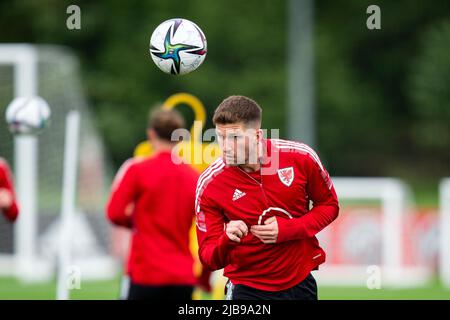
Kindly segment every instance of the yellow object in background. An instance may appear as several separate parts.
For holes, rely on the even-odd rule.
[[[214,143],[207,144],[196,141],[191,140],[189,141],[182,141],[177,144],[174,151],[185,163],[190,165],[199,172],[203,172],[212,162],[220,156],[220,149],[218,145]],[[139,144],[135,149],[134,156],[139,158],[151,156],[153,154],[153,150],[151,145],[148,141],[144,141]]]
[[[205,125],[206,117],[206,112],[204,107],[200,100],[191,94],[185,93],[179,93],[171,96],[163,103],[162,108],[171,109],[180,104],[185,104],[191,108],[195,115],[194,123],[190,130],[190,135],[191,139],[188,141],[182,141],[175,147],[178,155],[187,163],[193,166],[197,171],[202,172],[220,155],[220,149],[218,145],[214,143],[202,143],[202,131]],[[145,157],[150,156],[153,152],[151,144],[149,141],[143,141],[135,148],[134,155],[136,157]]]
[[[220,156],[220,149],[218,145],[214,143],[202,143],[202,131],[205,125],[206,117],[206,111],[201,101],[191,94],[185,93],[179,93],[171,96],[164,102],[162,108],[171,109],[180,104],[186,104],[193,110],[195,117],[194,123],[190,130],[190,134],[191,140],[179,142],[175,147],[176,154],[188,164],[201,173],[213,162]],[[197,277],[201,274],[202,266],[198,256],[198,245],[196,233],[196,226],[194,222],[190,230],[190,248],[194,258],[194,273]],[[150,157],[153,153],[152,144],[148,141],[143,141],[134,149],[134,158],[143,158]],[[224,298],[223,288],[225,284],[225,279],[221,276],[219,280],[212,285],[212,299],[220,300]],[[198,300],[202,299],[202,290],[196,289],[193,294],[193,299]]]

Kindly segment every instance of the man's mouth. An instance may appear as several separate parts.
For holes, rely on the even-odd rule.
[[[234,164],[236,161],[235,157],[233,155],[229,154],[224,154],[223,157],[226,163],[229,164]]]

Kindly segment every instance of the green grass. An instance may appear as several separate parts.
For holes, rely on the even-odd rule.
[[[368,300],[376,300],[385,299],[390,300],[394,299],[398,300],[445,299],[450,299],[450,291],[441,286],[437,281],[436,280],[424,287],[404,289],[389,289],[371,290],[361,287],[319,287],[319,299],[324,300],[334,299],[351,300],[355,299]],[[13,278],[0,278],[0,300],[9,299],[32,299],[40,300],[55,299],[56,291],[55,281],[47,283],[30,285],[24,284]],[[118,298],[120,280],[118,278],[108,281],[82,282],[81,289],[71,291],[71,299],[96,300],[113,300]],[[206,299],[210,297],[207,295],[202,296]]]
[[[28,300],[44,300],[55,299],[56,295],[56,283],[55,281],[37,284],[25,284],[13,278],[7,277],[9,278],[0,278],[0,300],[8,299],[9,300],[21,299]],[[119,295],[120,279],[116,279],[105,281],[86,281],[81,283],[81,288],[72,290],[71,293],[71,299],[82,300],[110,300],[117,299]]]
[[[450,299],[450,291],[437,284],[419,288],[397,289],[378,289],[370,290],[366,288],[355,287],[319,287],[319,299],[324,300],[381,300],[446,300]]]

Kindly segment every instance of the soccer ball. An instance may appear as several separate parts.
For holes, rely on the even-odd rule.
[[[33,96],[31,97],[17,97],[10,103],[6,110],[6,122],[8,123],[10,131],[14,134],[35,134],[45,127],[50,117],[51,112],[49,107],[45,100],[37,96]]]
[[[185,19],[177,18],[162,22],[154,31],[150,40],[150,55],[157,66],[166,73],[177,75],[187,74],[198,68],[203,62],[206,56],[207,50],[207,44],[205,36],[201,29],[194,23]]]

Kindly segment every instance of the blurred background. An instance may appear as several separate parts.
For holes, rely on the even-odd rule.
[[[335,182],[343,205],[340,218],[320,237],[327,251],[330,266],[344,267],[326,273],[326,266],[319,276],[319,299],[450,299],[450,288],[446,289],[441,262],[446,251],[441,238],[443,202],[450,197],[444,194],[443,179],[450,175],[450,1],[309,1],[303,0],[265,1],[206,1],[202,0],[180,1],[119,1],[5,0],[0,2],[0,44],[26,43],[38,46],[37,92],[48,101],[53,113],[50,127],[39,136],[39,184],[35,254],[42,263],[41,279],[24,279],[12,271],[18,232],[4,221],[0,222],[0,293],[0,299],[54,299],[56,290],[54,237],[61,204],[60,194],[65,113],[72,109],[81,110],[82,118],[77,206],[80,211],[74,229],[85,241],[73,245],[73,250],[86,260],[86,268],[95,265],[79,289],[71,291],[73,299],[116,299],[119,294],[122,258],[127,248],[127,233],[112,228],[105,220],[103,210],[112,177],[120,165],[131,156],[136,145],[145,139],[146,118],[151,107],[178,92],[190,92],[203,102],[208,113],[206,128],[212,127],[211,116],[217,105],[229,95],[240,94],[254,98],[263,108],[263,128],[279,128],[281,138],[302,140],[315,148]],[[204,64],[192,74],[177,77],[161,73],[153,63],[148,53],[150,34],[159,23],[175,16],[189,19],[201,27],[208,41],[208,53]],[[401,270],[412,270],[408,279],[381,282],[381,289],[369,289],[370,265],[383,266],[391,263]],[[4,112],[17,87],[12,66],[4,64],[0,66],[0,115]],[[0,123],[0,156],[6,158],[14,169],[14,140],[2,119]],[[68,30],[66,8],[74,3],[81,8],[81,30]],[[381,9],[381,29],[369,30],[366,23],[371,14],[365,11],[374,3]],[[189,123],[195,118],[188,108],[179,108]],[[368,193],[361,196],[362,185]]]

